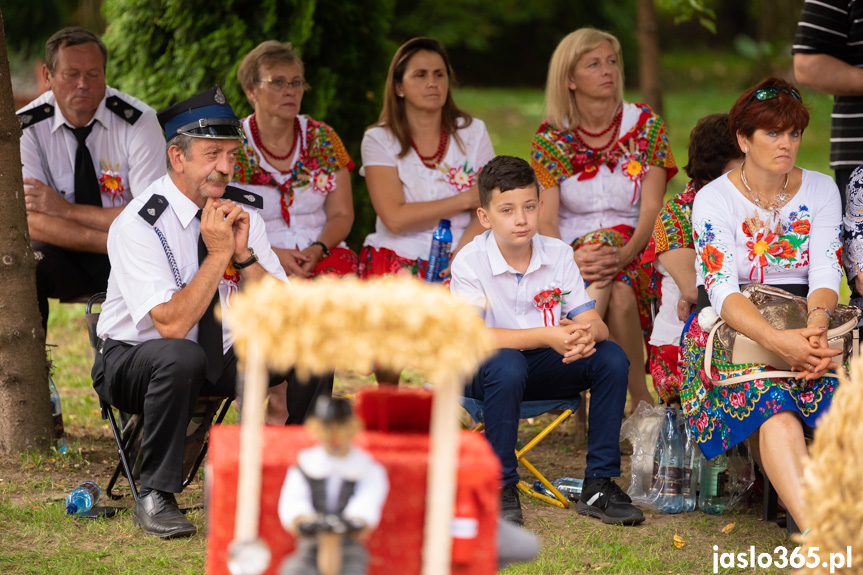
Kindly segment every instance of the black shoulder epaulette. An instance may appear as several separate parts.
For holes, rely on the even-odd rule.
[[[149,225],[154,225],[169,204],[165,197],[157,194],[154,194],[138,213]]]
[[[142,116],[143,112],[123,100],[117,96],[113,96],[106,98],[106,107],[112,112],[116,114],[131,125],[134,125],[137,120]]]
[[[42,104],[42,105],[23,111],[17,114],[23,130],[45,119],[53,117],[54,113],[54,107],[49,104]]]
[[[222,198],[231,200],[240,203],[254,207],[258,209],[263,209],[263,200],[262,196],[253,193],[234,186],[228,185],[226,188]]]

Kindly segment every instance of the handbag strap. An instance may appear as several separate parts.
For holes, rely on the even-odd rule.
[[[793,378],[799,374],[799,372],[780,370],[774,370],[741,375],[723,379],[715,379],[712,375],[712,355],[715,335],[718,329],[727,323],[721,319],[710,330],[705,349],[705,355],[703,364],[705,373],[714,385],[723,386],[728,386],[758,379],[785,378]],[[828,331],[828,337],[832,336],[841,335],[849,331],[848,326],[856,327],[856,321],[851,320],[841,326]],[[825,376],[831,375],[837,376],[836,372],[826,372]]]

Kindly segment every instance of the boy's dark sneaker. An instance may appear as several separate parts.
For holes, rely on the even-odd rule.
[[[501,505],[500,514],[502,518],[518,525],[522,526],[524,522],[520,501],[520,496],[517,484],[504,486],[501,492]]]
[[[591,516],[600,519],[607,524],[615,524],[634,525],[642,522],[645,518],[642,512],[632,504],[630,497],[616,484],[609,478],[585,479],[583,489],[577,507],[577,512],[581,515]]]

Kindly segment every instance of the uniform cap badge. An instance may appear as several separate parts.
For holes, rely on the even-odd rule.
[[[215,102],[221,105],[223,105],[226,103],[226,99],[223,93],[220,88],[217,88],[214,97]]]

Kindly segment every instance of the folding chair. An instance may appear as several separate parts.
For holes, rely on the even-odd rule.
[[[552,431],[576,412],[582,402],[582,395],[569,399],[526,401],[520,403],[520,419],[533,418],[551,412],[558,416],[544,428],[522,448],[515,451],[517,460],[555,496],[551,497],[536,491],[524,481],[520,480],[518,484],[519,491],[545,502],[563,508],[569,508],[570,503],[566,496],[560,493],[542,473],[526,459],[526,454],[541,441]],[[484,430],[484,408],[482,400],[466,397],[462,397],[462,406],[478,424],[473,430],[478,432]]]
[[[136,481],[140,465],[140,455],[141,433],[144,427],[142,414],[127,415],[118,410],[120,425],[114,411],[116,408],[100,398],[100,404],[103,420],[108,420],[116,443],[119,461],[105,490],[106,494],[113,500],[122,498],[123,494],[115,494],[113,490],[121,474],[127,478],[133,499],[138,501],[138,492]],[[206,455],[209,441],[209,430],[213,424],[218,425],[224,420],[233,398],[229,397],[199,397],[194,409],[187,429],[183,463],[183,489],[192,482]],[[100,312],[94,311],[94,307],[104,302],[107,293],[101,292],[92,296],[86,304],[85,315],[91,346],[98,353],[102,344],[97,335],[96,326]]]

